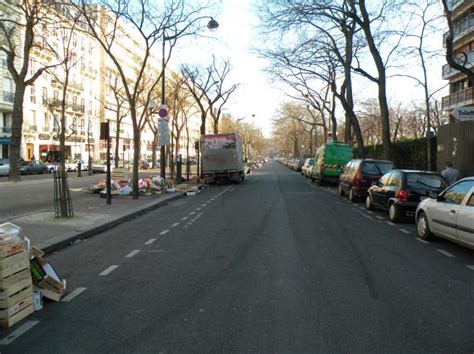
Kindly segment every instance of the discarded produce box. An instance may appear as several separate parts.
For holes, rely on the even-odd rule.
[[[36,253],[36,255],[32,255],[30,262],[30,269],[32,278],[35,285],[35,290],[40,291],[43,296],[54,301],[59,301],[65,292],[66,290],[66,281],[62,279],[50,263],[44,260],[40,254],[41,250],[37,250],[32,254]]]
[[[32,299],[32,282],[29,270],[29,261],[28,242],[21,232],[21,228],[11,223],[0,224],[0,327],[10,327],[33,312]]]

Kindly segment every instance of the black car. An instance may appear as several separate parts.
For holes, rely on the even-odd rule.
[[[33,160],[31,161],[24,161],[21,163],[20,172],[22,174],[41,174],[48,173],[49,171],[48,166],[41,161],[39,160]]]
[[[378,207],[389,211],[389,219],[393,222],[398,222],[407,213],[414,213],[420,201],[426,197],[431,192],[439,193],[447,187],[447,184],[441,175],[437,173],[417,170],[392,170],[381,177],[377,184],[369,188],[366,200],[366,208],[371,209]]]

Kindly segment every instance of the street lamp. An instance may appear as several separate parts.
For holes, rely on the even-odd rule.
[[[163,30],[162,53],[162,76],[161,99],[161,107],[160,111],[160,117],[167,120],[167,109],[165,101],[165,71],[166,67],[165,54],[165,45],[166,41],[176,39],[178,35],[170,36],[166,36],[165,30]],[[160,140],[160,174],[163,179],[166,179],[166,146]],[[212,17],[205,16],[200,18],[210,18],[209,22],[208,22],[206,27],[211,31],[215,31],[219,28],[219,23]],[[160,132],[160,136],[164,136],[163,132]],[[168,129],[165,134],[169,134]],[[163,112],[164,110],[164,114],[161,114]]]

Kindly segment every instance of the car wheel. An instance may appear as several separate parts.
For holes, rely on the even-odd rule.
[[[374,205],[371,198],[370,194],[368,194],[366,198],[365,203],[366,209],[371,210],[375,209]]]
[[[349,191],[349,193],[348,197],[351,202],[355,202],[356,200],[356,198],[353,191],[353,188],[350,188]]]
[[[433,235],[430,229],[427,216],[426,215],[423,211],[421,211],[418,216],[416,222],[417,231],[420,238],[424,240],[429,240],[433,238]]]
[[[399,222],[401,218],[402,218],[404,213],[403,212],[400,208],[400,207],[395,204],[396,203],[391,203],[389,207],[389,220],[395,223]]]
[[[339,184],[338,188],[338,192],[340,196],[344,196],[345,194],[344,190],[343,189],[341,184]]]

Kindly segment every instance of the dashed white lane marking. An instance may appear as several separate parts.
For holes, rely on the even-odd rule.
[[[410,234],[411,233],[407,230],[403,228],[399,228],[400,231],[406,234]]]
[[[474,271],[474,265],[466,265],[466,267]]]
[[[167,234],[169,231],[168,229],[161,231],[160,234],[161,235]]]
[[[203,208],[200,207],[196,208],[196,211],[198,211],[202,209]]]
[[[417,236],[416,240],[422,243],[426,244],[430,244],[430,242],[419,238]]]
[[[178,222],[175,223],[171,225],[171,227],[175,227],[179,226],[180,223]]]
[[[155,242],[156,240],[156,238],[152,238],[150,239],[143,244],[148,245],[149,245]]]
[[[387,224],[393,226],[397,225],[393,223],[394,222],[386,221]]]
[[[98,275],[105,276],[106,276],[119,267],[119,265],[114,265],[110,266]]]
[[[448,257],[452,258],[456,257],[454,255],[446,251],[441,249],[437,249],[437,251],[444,255]]]
[[[383,220],[384,218],[382,216],[376,215],[375,217],[380,220]]]
[[[72,301],[72,300],[83,292],[88,288],[85,287],[79,287],[77,288],[61,300],[61,302],[68,302]]]
[[[367,213],[372,214],[374,214],[374,212],[369,210],[367,210]]]
[[[180,219],[183,220],[183,221],[188,219],[190,217],[186,216]]]
[[[193,215],[197,212],[193,211],[189,213],[189,215]]]
[[[131,258],[133,257],[141,251],[142,250],[134,250],[132,251],[124,257],[127,258]]]
[[[39,321],[28,321],[22,325],[10,334],[4,338],[0,341],[0,345],[7,345],[11,343],[17,338],[28,331],[29,330],[39,323]]]
[[[372,220],[374,219],[370,216],[363,213],[361,213],[362,216],[368,219]]]
[[[200,206],[203,207],[207,206],[207,203],[205,203]]]

